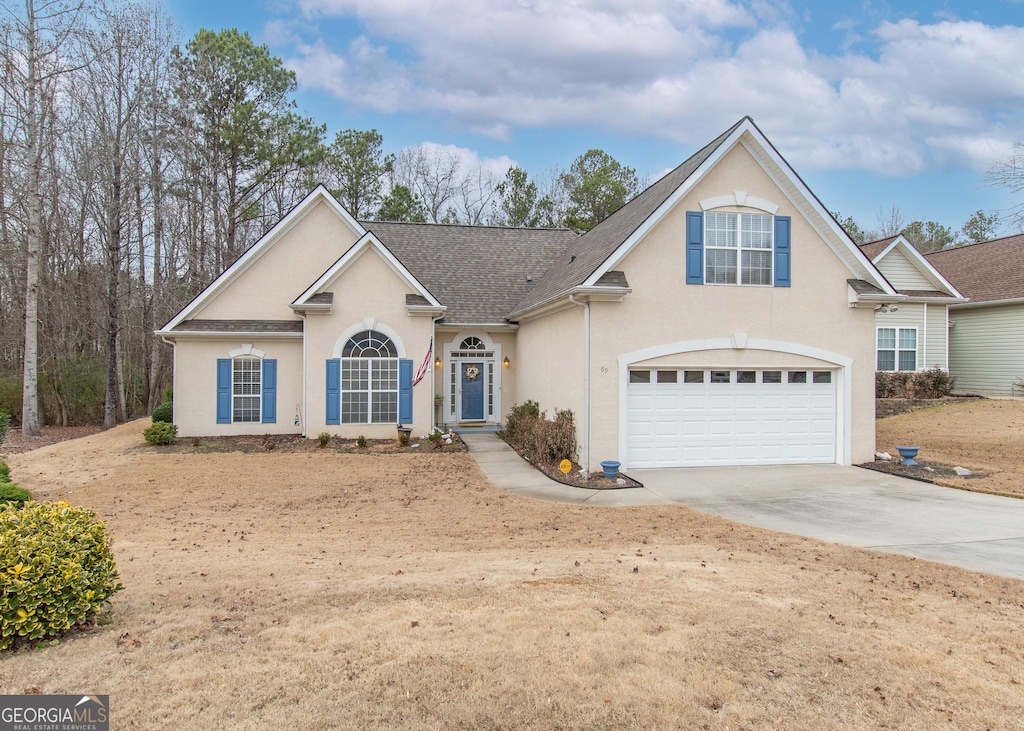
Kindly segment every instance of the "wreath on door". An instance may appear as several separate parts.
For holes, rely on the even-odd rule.
[[[475,365],[468,365],[465,369],[465,374],[466,380],[471,381],[476,381],[480,374],[480,367]]]

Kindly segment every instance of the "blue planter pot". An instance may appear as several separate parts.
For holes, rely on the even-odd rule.
[[[621,464],[619,461],[611,460],[607,460],[600,463],[603,470],[603,477],[610,479],[618,478],[619,470]]]
[[[903,466],[917,466],[918,464],[914,459],[918,454],[920,447],[904,446],[898,446],[897,449],[903,460],[900,464]]]

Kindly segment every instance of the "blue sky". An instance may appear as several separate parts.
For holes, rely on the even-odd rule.
[[[329,135],[346,128],[379,129],[390,152],[427,143],[456,147],[468,164],[480,164],[501,174],[513,161],[537,177],[597,146],[653,180],[743,116],[750,115],[828,208],[853,216],[867,229],[876,226],[879,212],[896,204],[907,219],[935,220],[956,229],[976,210],[997,211],[1021,202],[986,184],[983,175],[995,160],[1007,160],[1014,141],[1024,140],[1024,0],[982,0],[927,3],[831,0],[169,0],[167,6],[185,41],[200,28],[238,27],[266,46],[298,74],[300,108],[328,126]]]

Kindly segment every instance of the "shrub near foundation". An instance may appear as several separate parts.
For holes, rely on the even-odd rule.
[[[169,402],[165,402],[155,408],[152,413],[152,419],[153,423],[163,422],[166,423],[173,423],[173,405]]]
[[[176,439],[177,433],[177,429],[176,425],[164,422],[156,422],[143,431],[143,436],[148,443],[156,446],[173,444]]]
[[[528,401],[523,404],[514,406],[507,417],[505,428],[502,435],[510,445],[531,461],[539,464],[550,465],[558,464],[563,459],[575,461],[577,451],[575,433],[574,415],[571,410],[556,410],[554,420],[547,420],[536,402]]]
[[[95,618],[112,595],[122,589],[104,525],[92,511],[65,503],[28,503],[21,508],[7,507],[0,511],[0,582],[0,650],[8,649],[18,640],[36,640],[58,635]]]

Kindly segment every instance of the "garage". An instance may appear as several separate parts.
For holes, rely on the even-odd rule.
[[[834,463],[836,459],[836,372],[831,370],[789,369],[697,369],[630,368],[627,386],[628,467],[639,468],[772,464]]]

